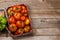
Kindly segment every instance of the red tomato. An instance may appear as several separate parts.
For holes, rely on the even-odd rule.
[[[20,34],[23,34],[24,30],[24,29],[21,28],[16,31]]]
[[[22,10],[21,13],[28,13],[28,11],[26,10]]]
[[[21,16],[21,20],[24,21],[26,17],[25,16]]]
[[[20,5],[16,5],[17,8],[21,9],[21,6]]]
[[[24,26],[24,22],[18,21],[17,20],[16,25],[18,28],[23,28]]]
[[[17,29],[16,25],[15,24],[11,24],[9,25],[9,29],[11,32],[15,32]]]
[[[10,16],[12,17],[8,18],[8,22],[11,23],[15,23],[16,22],[13,16]]]
[[[17,6],[14,6],[12,7],[13,11],[21,11],[21,6],[15,5]]]
[[[27,7],[23,5],[22,4],[22,9],[25,10],[27,10]]]
[[[24,13],[24,16],[28,16],[28,13]]]
[[[16,13],[15,12],[14,17],[16,20],[20,20],[21,13]]]
[[[13,13],[12,8],[8,8],[7,13],[9,14],[7,15],[11,15],[15,13],[14,12]]]
[[[30,26],[25,26],[24,31],[25,32],[29,32],[30,30]]]
[[[12,8],[14,12],[16,9],[16,7],[14,6]]]

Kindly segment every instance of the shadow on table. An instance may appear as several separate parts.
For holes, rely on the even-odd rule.
[[[7,33],[8,35],[8,33],[6,29],[2,30],[0,33],[0,37],[8,37]]]
[[[33,34],[29,34],[31,35],[20,36],[16,37],[11,37],[15,40],[20,39],[23,39],[28,38],[33,36]]]

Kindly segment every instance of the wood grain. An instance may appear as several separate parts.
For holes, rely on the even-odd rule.
[[[50,1],[46,0],[46,2],[45,2],[41,0],[42,1],[38,0],[16,0],[18,1],[15,0],[15,2],[12,0],[4,0],[7,1],[2,3],[3,4],[4,3],[6,5],[2,5],[4,6],[7,5],[6,6],[11,4],[12,6],[14,3],[18,4],[22,3],[20,4],[25,4],[32,8],[37,8],[35,9],[39,8],[37,9],[41,8],[39,9],[45,9],[50,8],[54,9],[54,7],[58,8],[59,8],[59,1],[53,1],[55,0],[52,1],[48,0]],[[1,6],[1,5],[0,4],[0,6]],[[55,5],[56,6],[54,6],[54,5]]]
[[[15,40],[11,37],[0,37],[0,40]]]
[[[59,6],[60,2],[59,0],[55,1],[56,0],[46,0],[46,2],[50,4],[52,7],[56,8],[60,8],[60,4]]]
[[[32,36],[30,37],[26,38],[28,37],[17,38],[13,39],[12,37],[0,37],[0,40],[60,40],[60,36]]]
[[[30,37],[26,38],[28,37],[17,39],[14,40],[60,40],[60,36],[32,36]]]
[[[60,19],[58,18],[32,18],[31,20],[32,24],[32,28],[60,28]]]
[[[36,35],[40,36],[38,35],[43,36],[60,36],[60,28],[42,28],[40,29],[33,29],[33,35],[34,35],[38,36]]]
[[[29,14],[31,18],[60,18],[60,14],[58,13],[59,14],[55,13],[56,14],[52,13],[51,14],[49,13],[34,13],[36,14],[32,13],[30,14]]]
[[[13,1],[14,2],[18,0],[0,0],[0,4],[2,2],[12,2]]]

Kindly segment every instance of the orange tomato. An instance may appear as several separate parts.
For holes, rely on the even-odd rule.
[[[9,29],[11,32],[15,32],[17,29],[16,25],[15,24],[11,24],[9,25]]]

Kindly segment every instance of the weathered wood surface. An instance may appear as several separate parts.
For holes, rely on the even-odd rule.
[[[28,40],[60,40],[60,37],[59,36],[33,36],[33,37],[23,38],[23,39],[20,39],[20,40],[27,40],[28,39]],[[17,39],[16,39],[17,40]],[[19,39],[18,40],[19,40]]]
[[[14,40],[56,40],[60,40],[60,36],[29,36],[31,37],[26,37],[15,39]],[[10,37],[1,37],[0,40],[12,40],[14,39]]]
[[[27,5],[29,9],[27,10],[29,10],[29,14],[31,18],[32,26],[33,32],[33,36],[20,37],[22,38],[19,37],[15,39],[14,39],[11,37],[10,36],[6,37],[8,35],[4,34],[0,34],[0,40],[60,40],[60,0],[0,0],[0,8],[5,8],[5,9],[10,6],[12,5],[19,4],[26,4]]]
[[[32,24],[32,28],[60,28],[60,19],[58,18],[54,19],[56,18],[32,18],[31,20]]]
[[[60,36],[60,28],[43,28],[39,29],[33,29],[33,35],[40,36]]]

